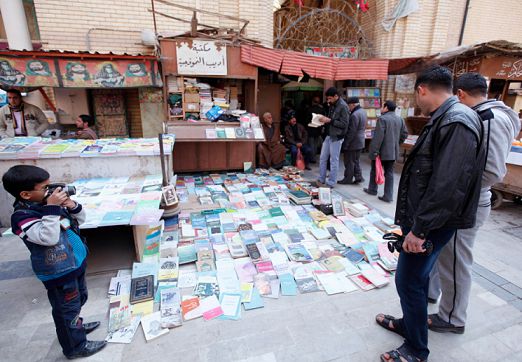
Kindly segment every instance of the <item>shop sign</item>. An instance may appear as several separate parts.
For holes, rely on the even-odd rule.
[[[483,64],[481,68],[481,73],[486,76],[493,78],[501,79],[514,80],[518,81],[522,80],[522,58],[506,57],[496,57],[492,58],[484,59]]]
[[[458,77],[465,73],[472,72],[479,72],[480,67],[482,58],[480,57],[477,57],[469,59],[457,60],[455,64],[454,65],[454,77]]]
[[[132,60],[116,60],[110,61],[71,59],[7,57],[0,57],[0,85],[4,87],[41,87],[39,86],[82,88],[118,88],[152,86],[161,86],[161,79],[154,61]]]
[[[351,47],[305,47],[304,52],[307,54],[317,56],[322,56],[332,58],[338,58],[353,59],[358,58],[358,50],[356,46]]]
[[[191,42],[182,42],[178,43],[176,54],[177,54],[177,66],[178,74],[183,75],[227,75],[227,57],[226,46],[222,45],[218,45],[213,41],[192,40]]]
[[[416,76],[415,72],[410,74],[396,75],[395,89],[396,94],[397,93],[406,94],[413,94],[414,92],[414,87],[416,80]]]

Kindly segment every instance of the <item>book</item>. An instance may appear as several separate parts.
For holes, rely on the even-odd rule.
[[[108,294],[110,295],[114,295],[129,294],[130,296],[131,286],[131,276],[129,275],[125,275],[127,276],[115,277],[111,278]]]
[[[216,139],[217,137],[217,133],[215,128],[210,128],[212,129],[207,129],[205,130],[206,134],[206,138],[209,139]]]
[[[131,309],[128,304],[109,309],[109,313],[108,332],[114,332],[120,329],[127,327],[131,324]]]
[[[218,318],[223,319],[236,320],[240,319],[241,315],[241,306],[242,294],[238,293],[221,293],[219,299],[220,304],[223,314]]]
[[[204,320],[210,320],[218,317],[223,315],[223,311],[216,295],[211,295],[211,296],[201,299],[199,308],[200,308]]]
[[[161,312],[159,311],[142,317],[141,320],[142,327],[144,332],[146,341],[149,341],[168,333],[169,329],[161,327]]]
[[[179,273],[178,280],[178,284],[177,284],[179,288],[192,288],[196,286],[198,277],[197,276],[197,272],[195,271],[180,270]]]
[[[216,277],[210,276],[200,276],[196,285],[194,289],[194,295],[195,295],[201,298],[219,294],[219,286]]]
[[[250,302],[244,302],[243,305],[245,310],[250,310],[254,309],[263,308],[264,307],[264,303],[262,298],[259,292],[255,287],[252,292],[252,294]]]
[[[254,288],[253,283],[241,283],[240,288],[242,297],[241,300],[242,303],[247,303],[251,301],[253,289]]]
[[[288,273],[284,273],[286,274],[279,275],[280,286],[281,290],[281,294],[284,296],[293,296],[297,295],[298,288],[294,278],[291,274]]]
[[[171,280],[177,280],[178,276],[179,266],[179,257],[169,257],[167,258],[160,258],[159,263],[158,280],[162,281]]]
[[[245,129],[241,127],[235,127],[234,130],[236,138],[243,139],[247,138],[246,137]]]
[[[271,288],[270,279],[268,275],[264,273],[257,273],[259,274],[254,275],[254,287],[258,290],[261,295],[265,296],[271,294]]]
[[[174,287],[161,290],[160,320],[162,328],[170,328],[177,327],[182,325],[182,317],[180,304],[181,300],[179,289]]]
[[[154,284],[154,279],[152,275],[147,275],[145,276],[131,279],[130,303],[133,304],[146,301],[153,300]]]
[[[236,133],[234,128],[227,127],[226,129],[225,127],[225,134],[227,139],[235,139],[236,137]]]
[[[355,275],[350,277],[350,280],[354,282],[358,287],[365,291],[367,291],[375,288],[375,284],[374,286],[367,278],[360,274],[359,275]]]
[[[379,288],[384,286],[388,284],[389,283],[389,279],[381,275],[374,269],[366,269],[361,271],[362,275],[369,281],[374,285]]]
[[[113,332],[109,332],[109,333],[106,339],[108,343],[118,343],[127,344],[131,343],[137,329],[138,329],[141,319],[141,315],[131,317],[131,323],[127,326],[117,330]]]
[[[286,244],[285,249],[287,252],[288,257],[292,260],[298,262],[303,262],[312,261],[313,259],[302,243],[292,243],[287,245]]]
[[[253,130],[255,139],[264,140],[264,136],[263,129],[261,128],[254,128]]]
[[[133,316],[140,315],[144,316],[153,313],[154,309],[154,302],[153,300],[149,300],[149,301],[137,303],[132,305],[132,309],[131,312]]]
[[[202,315],[200,308],[199,298],[196,296],[189,295],[191,296],[186,296],[182,297],[181,306],[182,314],[184,322],[185,321],[201,317]]]
[[[325,205],[327,205],[332,204],[331,189],[327,187],[320,187],[319,190],[319,200],[320,204]]]
[[[330,271],[314,271],[314,275],[319,281],[328,295],[336,294],[345,292],[345,287],[338,278],[337,274]]]

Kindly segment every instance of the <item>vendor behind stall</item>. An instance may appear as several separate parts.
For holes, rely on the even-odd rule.
[[[77,129],[75,137],[71,138],[84,139],[98,139],[96,132],[90,127],[94,127],[94,120],[91,116],[87,115],[79,115],[76,121],[76,125]]]
[[[22,95],[20,91],[15,89],[11,89],[7,91],[8,104],[0,108],[0,138],[23,136],[39,136],[48,128],[49,124],[45,115],[41,109],[34,105],[27,103],[22,100]]]

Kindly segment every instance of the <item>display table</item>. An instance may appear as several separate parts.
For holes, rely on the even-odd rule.
[[[50,173],[52,181],[70,183],[79,179],[86,179],[98,177],[135,177],[158,174],[162,174],[160,154],[154,154],[158,141],[153,139],[142,139],[142,143],[135,139],[131,141],[137,145],[146,143],[151,150],[147,152],[152,154],[131,155],[129,150],[125,154],[117,152],[109,155],[101,155],[86,157],[82,156],[70,157],[60,157],[60,153],[52,158],[42,158],[42,154],[33,153],[33,159],[20,158],[20,153],[30,147],[36,148],[36,142],[46,142],[52,144],[60,143],[60,141],[52,141],[42,140],[29,143],[9,158],[0,158],[0,169],[2,174],[14,165],[33,165],[44,168]],[[12,205],[15,199],[6,192],[2,185],[0,189],[0,225],[5,226],[10,226],[10,216],[13,210]],[[165,149],[167,171],[170,176],[172,173],[172,163],[171,159],[173,142],[166,142]],[[99,140],[93,144],[102,146],[108,140]],[[2,146],[9,141],[3,140],[0,144],[0,156],[2,153]],[[68,140],[67,143],[74,144],[81,141]],[[119,139],[119,143],[124,144],[127,139]],[[23,141],[22,137],[20,140],[16,139],[19,143]],[[111,146],[115,147],[115,140]],[[12,142],[9,147],[14,148]]]
[[[244,166],[244,162],[251,162],[255,168],[256,152],[256,146],[257,142],[264,141],[259,139],[223,138],[214,138],[210,139],[206,137],[206,130],[218,128],[235,128],[239,127],[239,123],[214,123],[206,121],[191,123],[181,121],[169,125],[169,132],[176,134],[176,153],[182,156],[186,155],[191,157],[175,157],[173,160],[173,168],[176,173],[187,172],[212,171],[243,170]]]

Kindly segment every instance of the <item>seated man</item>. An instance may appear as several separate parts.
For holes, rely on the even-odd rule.
[[[76,119],[76,124],[77,130],[75,138],[80,139],[98,139],[96,132],[90,127],[94,127],[94,121],[92,117],[88,115],[81,115]]]
[[[263,168],[268,168],[272,167],[278,169],[284,165],[286,149],[280,142],[280,133],[273,125],[272,115],[268,112],[263,114],[262,121],[263,130],[265,138],[265,142],[261,142],[257,145],[258,167]]]
[[[305,128],[302,124],[297,123],[294,111],[289,114],[289,122],[285,129],[285,142],[291,150],[292,163],[295,167],[298,150],[300,149],[305,161],[305,169],[310,170],[309,163],[311,161],[313,153],[312,148],[308,143],[307,145],[308,136],[307,132]]]

